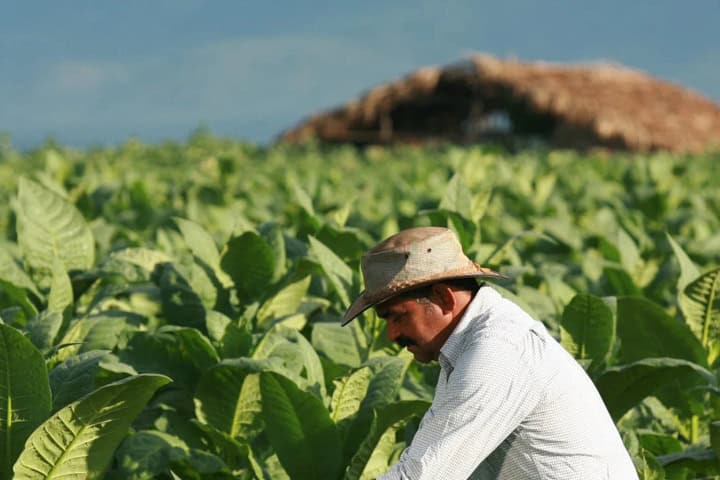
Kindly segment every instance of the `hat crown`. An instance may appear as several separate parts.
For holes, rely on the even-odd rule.
[[[371,292],[400,286],[404,287],[413,282],[423,282],[432,277],[442,273],[468,267],[474,264],[465,255],[457,238],[451,230],[439,227],[420,227],[403,231],[390,237],[366,253],[362,259],[362,269],[367,292]]]
[[[346,312],[343,318],[343,326],[368,308],[388,300],[399,293],[436,282],[456,278],[481,277],[502,277],[494,271],[484,268],[472,261],[464,254],[462,247],[455,234],[450,229],[439,227],[419,227],[402,231],[386,239],[363,255],[361,263],[366,289],[355,299]]]

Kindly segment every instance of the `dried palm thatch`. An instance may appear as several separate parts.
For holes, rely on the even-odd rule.
[[[541,139],[552,146],[583,149],[598,147],[639,151],[666,150],[677,152],[698,152],[720,146],[720,106],[694,92],[625,67],[605,64],[570,66],[502,60],[486,55],[475,55],[466,61],[443,68],[429,67],[421,69],[399,80],[374,88],[362,97],[334,110],[314,115],[298,126],[281,134],[280,141],[298,143],[314,139],[326,142],[346,142],[362,145],[372,144],[445,142],[468,143],[534,138]]]

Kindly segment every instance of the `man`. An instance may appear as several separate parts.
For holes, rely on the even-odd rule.
[[[602,399],[584,370],[548,333],[542,324],[486,284],[478,285],[476,279],[501,276],[473,262],[466,256],[452,230],[424,226],[403,231],[385,240],[363,256],[362,267],[366,288],[345,313],[344,325],[368,308],[374,307],[378,315],[386,320],[389,339],[407,347],[419,362],[439,361],[441,369],[432,405],[423,418],[414,439],[398,461],[381,479],[444,480],[467,479],[608,479],[615,480],[638,479],[636,471]]]

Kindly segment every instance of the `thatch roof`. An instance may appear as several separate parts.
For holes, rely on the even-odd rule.
[[[553,146],[576,148],[602,147],[643,151],[666,150],[681,152],[697,152],[720,146],[720,106],[694,92],[625,67],[605,64],[574,66],[501,60],[487,55],[476,55],[466,61],[443,68],[431,67],[423,68],[399,80],[374,88],[362,97],[333,110],[314,115],[296,127],[282,133],[279,140],[287,142],[304,142],[313,138],[325,142],[348,142],[361,145],[392,143],[458,142],[463,143],[519,138],[541,138]]]

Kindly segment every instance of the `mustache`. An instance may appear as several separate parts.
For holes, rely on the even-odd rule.
[[[400,336],[394,341],[402,347],[407,347],[412,345],[416,345],[416,342],[409,338],[404,336]]]

